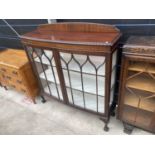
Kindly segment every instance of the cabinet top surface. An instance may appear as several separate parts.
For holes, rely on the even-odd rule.
[[[28,61],[26,54],[24,50],[9,49],[5,49],[5,50],[0,51],[0,65],[3,65],[11,67],[18,69],[25,65]]]
[[[155,36],[133,36],[129,37],[129,38],[125,44],[124,47],[132,46],[133,48],[139,46],[154,47],[155,49]]]
[[[125,53],[139,55],[154,56],[155,56],[155,36],[133,36],[129,37],[129,38],[123,46],[123,52]]]
[[[35,31],[28,33],[22,36],[21,35],[21,39],[33,40],[38,41],[45,42],[60,43],[69,44],[88,45],[98,45],[111,46],[120,38],[121,34],[119,30],[115,27],[110,25],[97,24],[83,23],[62,23],[58,24],[52,24],[42,25],[38,27]]]

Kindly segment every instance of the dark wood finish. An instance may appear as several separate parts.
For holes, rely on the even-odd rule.
[[[43,89],[42,85],[37,68],[36,64],[33,59],[33,51],[35,51],[37,56],[36,48],[46,50],[50,50],[53,54],[55,62],[56,68],[60,82],[60,86],[62,93],[63,98],[61,101],[75,107],[85,110],[93,112],[101,116],[101,119],[105,121],[105,126],[104,131],[108,131],[109,129],[107,125],[109,120],[110,114],[110,92],[111,76],[112,68],[111,70],[112,62],[112,56],[113,52],[117,49],[118,41],[121,35],[120,31],[116,27],[109,25],[100,24],[84,23],[58,23],[52,24],[43,25],[39,26],[36,30],[25,35],[21,36],[21,40],[24,45],[27,52],[28,57],[31,62],[40,84],[40,88],[42,89],[40,94],[42,97],[46,96],[55,98],[60,100],[52,95],[47,94]],[[67,93],[67,88],[65,84],[65,80],[63,72],[63,69],[61,65],[60,56],[61,53],[76,54],[81,55],[86,55],[87,57],[92,56],[105,56],[105,109],[104,113],[95,112],[89,109],[86,109],[73,104],[69,104],[69,101]],[[83,77],[82,72],[78,72],[82,75],[80,76]],[[31,50],[27,49],[31,46]],[[44,97],[43,100],[44,102]]]
[[[38,93],[38,84],[32,71],[30,63],[28,61],[26,54],[24,50],[20,50],[9,49],[2,51],[0,54],[0,72],[1,72],[0,76],[0,80],[3,86],[6,87],[12,87],[17,90],[23,92],[33,100],[33,102],[35,102],[35,98]]]
[[[64,99],[64,103],[67,103],[65,104],[69,103],[69,102],[66,89],[65,85],[65,81],[64,81],[62,69],[61,70],[62,66],[61,68],[60,56],[58,52],[54,51],[54,53],[53,53],[55,58],[55,62],[57,67],[57,70],[59,78],[61,85],[61,87],[63,94],[62,94]]]
[[[155,36],[131,36],[127,41],[123,47],[123,52],[129,54],[135,55],[139,55],[144,56],[144,55],[149,56],[155,56]]]
[[[155,37],[151,36],[152,37],[138,36],[133,36],[129,38],[129,39],[123,47],[123,54],[121,68],[121,74],[119,94],[119,100],[117,116],[120,120],[124,122],[124,131],[127,133],[131,133],[133,129],[134,126],[138,127],[151,132],[155,133],[155,127],[154,129],[155,121],[155,97],[154,99],[155,91],[154,83],[155,81],[155,57],[154,53],[155,45]]]
[[[66,50],[71,50],[76,51],[80,50],[81,52],[84,51],[96,53],[96,54],[101,53],[112,52],[111,48],[112,48],[119,38],[120,38],[121,34],[119,30],[113,26],[100,24],[80,23],[61,23],[59,24],[41,25],[38,29],[23,36],[21,36],[22,42],[28,45],[30,45],[49,48],[54,48]]]

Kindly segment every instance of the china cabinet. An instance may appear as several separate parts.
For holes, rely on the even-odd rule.
[[[113,102],[113,98],[115,85],[115,77],[117,57],[117,49],[118,41],[121,35],[120,31],[116,27],[109,25],[86,23],[56,23],[54,24],[40,25],[36,30],[25,35],[21,36],[21,39],[30,61],[40,84],[40,94],[42,97],[44,103],[46,97],[52,97],[59,100],[66,104],[88,111],[93,112],[99,115],[104,120],[105,124],[104,130],[106,131],[109,129],[107,125],[110,115],[110,108]]]
[[[118,117],[119,119],[123,121],[124,125],[124,130],[125,132],[130,134],[132,131],[134,126],[153,132],[155,132],[155,37],[151,36],[131,36],[123,47],[123,51],[121,71],[120,89],[119,94]]]

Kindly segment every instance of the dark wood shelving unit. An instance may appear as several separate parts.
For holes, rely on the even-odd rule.
[[[123,122],[124,126],[124,131],[127,133],[131,133],[133,129],[133,127],[138,127],[154,133],[155,131],[155,47],[154,40],[155,42],[155,37],[135,36],[133,36],[128,39],[126,43],[123,47],[123,53],[121,69],[121,80],[119,94],[118,116],[117,117]]]

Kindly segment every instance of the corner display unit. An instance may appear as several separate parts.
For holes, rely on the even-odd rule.
[[[49,96],[59,100],[66,104],[85,110],[92,112],[101,116],[105,123],[104,129],[107,131],[109,129],[107,125],[110,115],[110,108],[113,102],[115,79],[116,66],[117,50],[118,40],[121,35],[119,30],[113,26],[109,25],[86,23],[56,23],[54,24],[40,25],[36,30],[25,35],[21,36],[21,39],[30,61],[37,76],[39,81],[41,90],[40,94],[44,103],[46,97]]]
[[[151,132],[155,133],[155,37],[153,36],[131,36],[123,47],[123,55],[122,60],[121,75],[119,97],[118,114],[118,118],[123,121],[124,125],[124,131],[130,135],[132,131],[134,126],[144,129]]]

